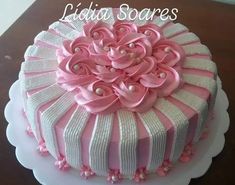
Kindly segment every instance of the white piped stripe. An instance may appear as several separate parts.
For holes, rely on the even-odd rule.
[[[167,27],[163,29],[163,35],[168,38],[168,37],[172,37],[172,36],[183,32],[188,31],[188,28],[183,25],[179,23],[175,23],[177,24],[173,24],[169,26],[167,26]]]
[[[85,23],[85,22],[77,18],[79,17],[76,16],[79,16],[75,14],[75,17],[74,14],[69,14],[71,15],[66,16],[65,20],[67,20],[69,25],[75,29],[77,31],[81,33],[83,33],[83,26]],[[74,20],[75,19],[77,20]]]
[[[29,46],[26,50],[25,55],[24,53],[24,57],[27,61],[27,57],[38,57],[42,59],[55,59],[55,60],[57,59],[56,54],[56,49],[49,48],[33,45]]]
[[[135,122],[134,114],[131,112],[123,110],[118,110],[117,113],[118,118],[119,122],[120,134],[119,153],[120,161],[120,170],[121,174],[129,176],[131,176],[135,173],[137,165],[137,139],[138,141],[137,131],[136,120]]]
[[[65,156],[66,160],[71,167],[78,169],[82,166],[82,154],[81,141],[81,137],[88,120],[90,116],[90,113],[88,112],[83,108],[79,106],[76,109],[72,115],[64,130],[63,137],[64,135],[65,147]]]
[[[212,98],[216,98],[215,97],[217,90],[217,85],[215,80],[211,78],[204,76],[195,75],[191,74],[183,74],[183,78],[184,82],[188,83],[189,84],[203,88],[208,90],[212,96]]]
[[[79,36],[80,36],[80,33],[77,31],[71,28],[65,24],[58,21],[56,22],[55,22],[49,26],[49,29],[53,29],[54,30],[59,34],[64,37],[68,39],[73,40]]]
[[[37,43],[37,41],[40,41],[56,47],[59,47],[64,43],[62,42],[66,39],[62,37],[54,34],[47,31],[43,31],[39,33],[34,39],[34,43]]]
[[[55,126],[56,124],[66,113],[75,103],[74,98],[74,96],[72,92],[67,92],[57,100],[42,113],[40,119],[41,117],[41,125],[44,141],[45,139],[45,143],[48,150],[53,157],[57,159],[60,155],[58,147],[58,145],[55,130]]]
[[[206,55],[211,56],[211,54],[208,48],[207,47],[207,46],[200,44],[189,44],[191,45],[187,45],[183,46],[183,48],[185,52],[186,56],[199,55]]]
[[[21,75],[21,86],[23,90],[28,91],[43,87],[45,87],[54,84],[56,80],[56,72],[48,72],[50,73],[45,73],[28,77]]]
[[[25,73],[32,73],[47,72],[52,71],[57,69],[58,63],[56,60],[49,60],[41,59],[43,60],[27,61],[23,62],[21,65],[21,71],[23,71]]]
[[[186,68],[195,69],[204,70],[214,73],[216,76],[217,74],[217,69],[216,65],[213,61],[206,59],[200,58],[186,57],[186,59],[184,63],[183,62],[183,67]]]
[[[204,100],[201,98],[189,92],[182,89],[180,90],[179,90],[175,93],[171,95],[174,98],[178,100],[188,106],[196,112],[197,112],[198,116],[197,128],[196,129],[193,141],[194,143],[198,141],[200,137],[201,133],[203,129],[207,118],[208,112],[208,106],[206,100]]]
[[[145,113],[138,113],[138,117],[139,116],[149,135],[150,139],[150,146],[149,157],[147,166],[147,170],[152,172],[156,170],[163,162],[164,161],[164,157],[166,146],[166,137],[167,137],[165,128],[157,116],[155,112],[151,109]]]
[[[167,100],[166,100],[162,98],[160,99],[158,99],[157,103],[153,106],[156,108],[166,116],[171,121],[174,126],[175,130],[174,131],[174,140],[173,142],[170,156],[170,160],[174,162],[177,161],[181,154],[183,150],[186,143],[186,139],[188,128],[189,122],[188,124],[188,119],[179,108]]]
[[[106,115],[98,114],[96,117],[95,125],[93,130],[91,139],[89,147],[89,163],[92,170],[94,172],[99,175],[107,175],[109,171],[108,165],[109,157],[108,158],[109,144],[110,141],[112,130],[113,121],[114,113]]]
[[[171,22],[171,20],[165,17],[163,17],[163,19],[159,16],[154,16],[157,18],[153,19],[152,23],[155,24],[160,27],[164,27],[166,25]]]
[[[38,109],[43,105],[59,97],[66,92],[66,91],[59,86],[60,85],[54,84],[36,93],[29,97],[26,101],[27,117],[31,126],[31,128],[37,140],[40,141],[41,135],[38,123],[37,116]]]
[[[190,32],[185,32],[187,33],[183,33],[179,35],[177,35],[169,39],[170,40],[175,42],[181,45],[182,45],[194,42],[199,42],[200,40],[195,34]]]

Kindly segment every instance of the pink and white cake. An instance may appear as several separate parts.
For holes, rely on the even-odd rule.
[[[98,20],[88,21],[71,19],[72,15],[67,17],[70,21],[66,22],[57,21],[50,25],[48,30],[40,32],[34,39],[34,44],[28,47],[25,53],[25,60],[21,65],[20,78],[21,90],[24,101],[24,111],[29,123],[27,131],[36,138],[39,145],[38,150],[42,155],[51,154],[55,159],[55,165],[62,170],[72,168],[77,169],[81,176],[87,178],[94,175],[104,176],[112,183],[118,182],[123,178],[131,178],[138,182],[144,180],[150,172],[164,177],[178,160],[185,162],[189,161],[193,154],[193,145],[198,142],[205,128],[209,113],[213,110],[217,87],[216,82],[217,73],[215,63],[211,61],[211,55],[209,50],[206,46],[201,44],[199,38],[181,23],[174,23],[169,20],[163,20],[155,16],[153,20],[146,21],[137,19],[133,21],[129,20],[118,20],[117,16],[119,9],[109,8],[110,18],[102,21]]]

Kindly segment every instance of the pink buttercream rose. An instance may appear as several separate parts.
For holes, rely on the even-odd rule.
[[[78,54],[85,57],[89,57],[90,54],[88,48],[92,41],[90,38],[86,37],[79,37],[74,40],[75,41],[68,40],[64,41],[62,47],[63,48],[58,49],[57,52],[57,57],[60,63],[65,57],[66,57],[70,56],[74,54]]]
[[[120,82],[118,86],[114,86],[115,92],[119,98],[120,101],[123,107],[125,107],[132,111],[135,111],[142,112],[152,107],[157,97],[157,95],[156,91],[153,91],[141,85],[140,83],[132,81],[128,80],[130,81]]]
[[[176,64],[180,64],[185,58],[185,53],[182,47],[177,44],[174,42],[167,40],[161,40],[160,42],[156,43],[153,47],[153,56],[156,57],[158,63],[164,64],[171,67],[175,66]]]
[[[93,39],[96,40],[107,38],[111,39],[115,39],[115,37],[113,31],[113,26],[101,21],[96,22],[98,23],[93,22],[89,22],[85,24],[83,28],[84,28],[84,34],[85,36]]]
[[[105,113],[112,112],[118,109],[119,109],[120,106],[117,95],[115,94],[111,85],[111,84],[106,83],[101,81],[93,81],[90,85],[81,87],[79,88],[80,90],[76,96],[75,97],[76,100],[78,104],[85,107],[87,111],[91,112],[92,113]]]
[[[59,64],[59,68],[57,74],[57,79],[58,83],[62,84],[66,89],[71,90],[72,90],[80,86],[82,86],[91,83],[93,80],[94,82],[95,77],[91,72],[95,67],[94,61],[91,60],[80,56],[79,54],[76,54],[69,57],[67,57]]]
[[[127,34],[117,43],[118,47],[114,48],[110,48],[110,53],[109,51],[108,56],[111,61],[112,66],[115,68],[119,69],[123,69],[135,64],[141,61],[144,57],[151,56],[152,52],[152,48],[151,44],[148,40],[144,34],[138,33],[131,33]]]
[[[141,75],[150,73],[151,72],[155,71],[157,67],[157,63],[155,58],[151,56],[150,57],[146,57],[144,58],[135,65],[129,67],[123,70],[127,73],[127,75],[136,81],[138,80]]]
[[[161,97],[170,95],[175,89],[177,89],[180,84],[180,77],[177,71],[173,68],[162,64],[163,65],[159,65],[158,70],[157,70],[154,72],[146,74],[141,75],[140,83],[144,86],[148,88],[153,88],[158,92],[158,96]]]
[[[89,49],[91,56],[93,57],[97,64],[102,65],[110,66],[111,65],[111,61],[109,59],[107,55],[110,50],[111,47],[115,47],[116,44],[113,39],[109,39],[109,38],[107,39],[95,40],[90,44]]]
[[[124,20],[117,20],[114,24],[113,26],[115,31],[116,36],[118,41],[124,36],[129,33],[137,33],[138,28],[137,27],[133,22]]]
[[[153,45],[155,44],[163,38],[163,34],[161,30],[157,25],[149,23],[150,24],[146,24],[142,26],[141,25],[138,29],[138,32],[145,34],[148,39],[151,43]]]
[[[118,83],[121,79],[122,81],[125,77],[125,73],[121,70],[115,69],[111,67],[99,65],[96,65],[96,68],[92,71],[96,76],[99,79],[107,83],[115,83],[113,82]]]

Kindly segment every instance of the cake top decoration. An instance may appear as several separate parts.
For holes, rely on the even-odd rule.
[[[148,23],[142,26],[138,26],[133,22],[125,20],[125,21],[118,20],[112,25],[101,21],[95,22],[87,22],[83,27],[83,32],[74,40],[68,40],[64,41],[63,46],[57,50],[57,55],[59,63],[59,67],[57,73],[57,82],[66,90],[75,92],[75,98],[78,104],[86,108],[86,110],[92,113],[108,113],[113,112],[121,108],[136,112],[144,112],[151,108],[157,100],[158,97],[163,97],[169,95],[178,88],[181,82],[181,67],[185,57],[185,53],[181,46],[176,43],[165,38],[162,33],[161,28],[152,23]]]

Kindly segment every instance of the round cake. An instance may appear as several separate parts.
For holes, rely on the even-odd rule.
[[[94,175],[106,177],[108,181],[114,183],[119,181],[123,178],[129,178],[138,182],[144,180],[149,172],[165,177],[176,161],[188,162],[193,155],[193,145],[200,140],[206,125],[209,115],[213,109],[217,87],[216,81],[217,73],[215,63],[211,61],[211,55],[209,49],[201,43],[198,37],[182,24],[155,16],[153,20],[118,20],[119,9],[106,8],[111,16],[106,20],[89,20],[73,19],[73,15],[67,16],[67,22],[57,21],[50,25],[48,30],[40,32],[34,39],[34,44],[28,47],[25,53],[25,60],[22,64],[19,76],[24,104],[24,110],[28,123],[27,133],[35,137],[38,143],[38,150],[42,155],[51,154],[55,159],[55,165],[62,170],[66,170],[71,167],[78,170],[82,177],[87,178]]]

